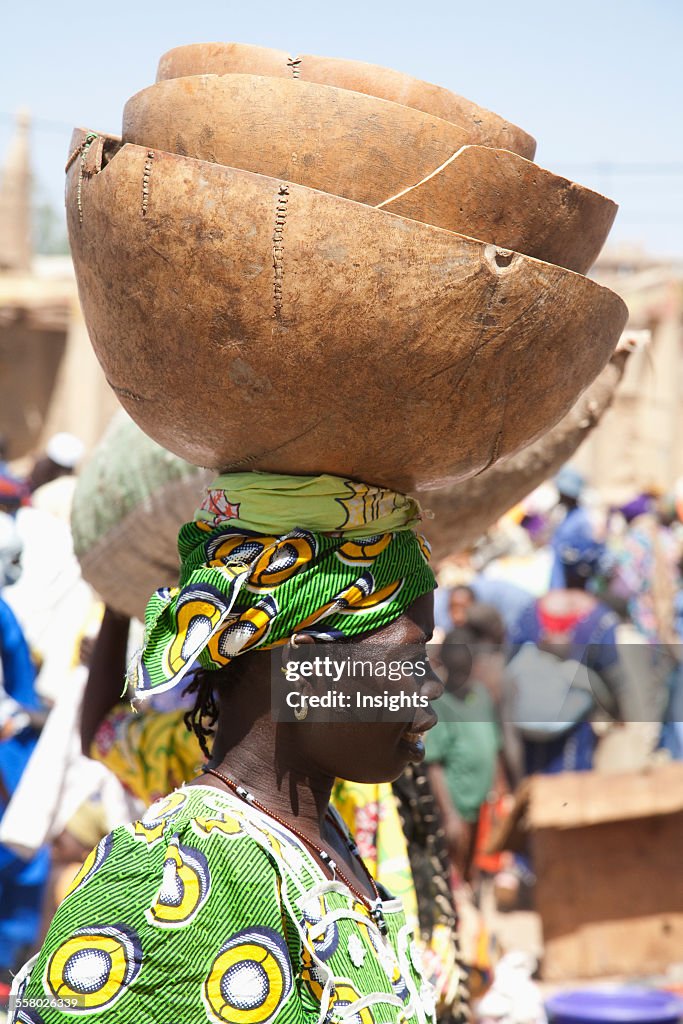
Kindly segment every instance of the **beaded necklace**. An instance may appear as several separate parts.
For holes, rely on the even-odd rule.
[[[244,801],[277,822],[284,828],[292,833],[309,848],[315,852],[323,864],[331,873],[333,880],[337,875],[355,897],[366,907],[383,936],[387,936],[388,930],[383,910],[383,901],[375,881],[366,866],[355,843],[341,828],[336,820],[328,811],[326,820],[330,823],[361,867],[374,894],[374,900],[370,900],[355,886],[348,879],[331,856],[322,848],[294,826],[264,805],[248,790],[215,768],[207,767],[203,770],[218,779]]]

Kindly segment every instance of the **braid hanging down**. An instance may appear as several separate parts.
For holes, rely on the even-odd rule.
[[[196,694],[195,702],[192,708],[186,712],[184,719],[186,727],[195,734],[201,749],[208,761],[212,758],[208,740],[213,737],[219,711],[215,693],[216,673],[207,671],[198,670],[183,692],[183,696]]]
[[[393,785],[408,846],[408,851],[417,897],[419,922],[423,940],[428,943],[435,927],[440,924],[449,929],[453,940],[457,978],[448,1000],[448,1006],[441,1009],[438,1015],[438,1024],[468,1024],[472,1019],[467,973],[462,960],[458,929],[458,918],[450,886],[450,859],[439,812],[430,785],[426,769],[420,765],[410,765]]]

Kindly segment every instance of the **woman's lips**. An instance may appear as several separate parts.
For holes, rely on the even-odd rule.
[[[437,715],[433,714],[423,721],[412,725],[401,734],[400,744],[409,757],[410,762],[415,763],[419,763],[424,759],[425,753],[424,733],[434,726],[438,720]]]

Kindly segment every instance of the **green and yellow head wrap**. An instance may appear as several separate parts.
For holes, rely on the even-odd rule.
[[[418,503],[405,495],[332,476],[302,477],[253,472],[222,475],[211,484],[193,521],[182,526],[178,540],[181,568],[178,588],[158,590],[147,604],[144,647],[134,667],[132,683],[138,698],[169,689],[179,683],[197,660],[205,669],[219,669],[241,653],[258,648],[264,650],[286,643],[296,632],[307,632],[321,639],[361,635],[394,621],[420,596],[435,587],[426,539],[413,532],[421,517]]]

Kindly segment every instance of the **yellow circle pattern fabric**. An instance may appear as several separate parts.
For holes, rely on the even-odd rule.
[[[222,1024],[271,1024],[292,991],[292,968],[285,940],[272,929],[256,928],[238,933],[223,946],[213,964],[205,985],[204,996],[207,1009],[212,1019]]]
[[[88,1013],[109,1008],[125,993],[126,989],[136,978],[142,966],[142,954],[139,938],[133,930],[122,926],[116,927],[87,927],[79,929],[58,946],[50,958],[46,973],[45,986],[51,996],[67,1005],[73,1002],[72,1012]]]
[[[206,856],[199,850],[182,844],[173,836],[165,855],[163,881],[154,904],[147,912],[147,919],[150,924],[163,927],[176,927],[183,926],[190,922],[204,904],[209,895],[211,882]]]
[[[292,833],[235,796],[212,787],[188,785],[152,805],[139,822],[116,829],[87,859],[70,892],[55,914],[42,949],[19,994],[25,1007],[38,1006],[41,1024],[64,1024],[84,1015],[95,1024],[138,1024],[142,1021],[225,1024],[338,1024],[342,1019],[360,1024],[434,1024],[428,988],[410,954],[412,935],[398,900],[384,903],[388,934],[384,938],[363,906],[340,881],[330,881],[307,849]]]

